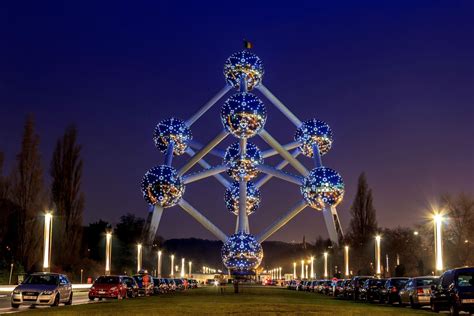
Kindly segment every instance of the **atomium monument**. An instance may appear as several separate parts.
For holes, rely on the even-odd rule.
[[[156,147],[164,154],[164,163],[154,167],[147,171],[142,181],[142,191],[145,201],[152,206],[147,222],[146,238],[149,243],[153,241],[164,209],[178,205],[224,243],[221,252],[223,263],[233,275],[252,275],[263,259],[263,252],[261,243],[285,225],[307,206],[322,212],[331,240],[336,244],[343,234],[335,207],[341,202],[344,194],[344,184],[341,176],[333,169],[323,166],[321,157],[330,151],[333,141],[333,134],[328,124],[320,120],[312,119],[302,122],[278,99],[262,84],[264,70],[262,60],[247,48],[230,56],[224,64],[225,87],[190,118],[186,121],[175,118],[166,119],[158,123],[154,131],[153,139]],[[236,228],[234,233],[228,236],[183,198],[186,185],[211,176],[215,177],[226,188],[223,207],[236,216]],[[273,177],[298,185],[302,198],[291,209],[262,232],[256,235],[250,233],[248,217],[258,210],[262,194],[261,187]],[[220,116],[223,128],[206,146],[193,141],[191,130],[193,124],[231,90],[236,90],[221,106]],[[274,106],[284,114],[296,128],[293,142],[282,145],[264,128],[267,118],[266,105],[253,91],[258,91]],[[190,155],[189,161],[178,169],[172,167],[173,156],[185,155]],[[217,145],[230,135],[238,139],[224,151],[216,149]],[[301,154],[312,159],[315,167],[310,171],[296,159]],[[207,154],[220,156],[222,164],[211,167],[204,158]],[[259,136],[270,148],[262,152],[250,139]],[[275,166],[265,164],[264,159],[278,154],[284,159]],[[283,170],[289,163],[299,174],[291,174]],[[197,164],[203,167],[201,171],[192,173],[188,172]]]

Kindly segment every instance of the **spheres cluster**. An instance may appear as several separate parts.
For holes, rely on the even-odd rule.
[[[224,265],[234,274],[252,274],[252,271],[259,266],[263,258],[263,251],[261,245],[253,235],[241,232],[231,235],[224,244],[221,250],[221,255]]]
[[[242,179],[248,181],[254,178],[258,175],[259,171],[256,169],[259,165],[263,164],[263,160],[261,152],[257,146],[253,143],[247,142],[245,155],[241,155],[240,145],[238,142],[229,146],[226,150],[224,157],[224,164],[228,167],[227,172],[230,177],[235,180],[238,181]]]
[[[184,194],[185,188],[182,178],[178,174],[176,169],[172,167],[164,165],[160,165],[153,168],[146,172],[145,176],[143,178],[141,186],[143,195],[146,202],[152,205],[158,205],[164,208],[168,208],[177,204]]]
[[[221,109],[221,120],[225,129],[239,139],[254,137],[263,128],[267,118],[267,115],[265,107],[262,101],[254,95],[246,92],[243,92],[232,95],[229,99],[227,99]]]
[[[173,154],[177,156],[184,154],[189,142],[192,138],[191,132],[188,126],[182,120],[175,118],[169,118],[158,123],[154,131],[153,139],[156,147],[162,152],[166,152],[169,144],[173,141]]]
[[[234,214],[237,215],[239,214],[239,195],[240,193],[239,182],[233,182],[230,187],[226,189],[225,196],[225,201],[227,209]],[[259,207],[261,198],[260,191],[253,182],[246,182],[247,190],[246,209],[247,215],[253,214]]]
[[[319,210],[323,210],[324,207],[329,207],[338,205],[342,200],[344,193],[344,183],[342,177],[335,170],[325,167],[319,167],[312,170],[307,177],[304,178],[302,185],[300,188],[302,194],[307,203],[313,208]]]
[[[310,157],[314,157],[313,146],[317,144],[319,151],[320,155],[326,154],[330,149],[332,145],[333,139],[332,131],[328,124],[322,121],[316,119],[312,119],[304,122],[297,130],[294,137],[295,141],[300,142],[300,149],[304,155]]]
[[[239,90],[242,81],[245,81],[247,90],[252,90],[256,86],[261,83],[264,72],[263,63],[259,57],[247,50],[242,50],[242,51],[232,54],[226,61],[224,65],[224,75],[227,83]]]

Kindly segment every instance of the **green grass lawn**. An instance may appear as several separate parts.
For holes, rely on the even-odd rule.
[[[417,315],[421,314],[430,315],[431,313],[426,311],[412,310],[408,308],[392,307],[373,304],[357,303],[335,299],[325,296],[312,293],[291,291],[283,288],[267,287],[243,287],[240,294],[234,294],[232,286],[228,286],[221,295],[215,287],[210,287],[191,290],[185,292],[117,301],[109,301],[102,303],[53,308],[31,310],[26,312],[33,314],[80,315],[114,315],[121,314],[135,315],[214,314],[245,314],[249,315],[262,314],[279,314],[283,315],[292,314],[343,315]]]

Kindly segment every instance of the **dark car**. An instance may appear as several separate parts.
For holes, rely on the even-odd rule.
[[[189,280],[189,288],[194,289],[198,287],[198,283],[197,280],[193,279],[189,279],[188,282]]]
[[[437,285],[432,285],[431,290],[430,304],[432,311],[437,312],[444,310],[449,310],[452,315],[458,315],[460,311],[464,311],[474,314],[474,267],[467,267],[448,270],[442,274]]]
[[[176,290],[179,290],[180,291],[185,289],[185,285],[182,279],[176,278],[177,279],[173,279],[176,286]]]
[[[393,278],[388,278],[384,286],[380,288],[379,294],[380,296],[380,303],[384,303],[391,304],[397,303],[401,304],[401,299],[399,293],[402,288],[404,288],[409,279],[405,277],[395,277]]]
[[[416,277],[409,279],[409,280],[403,289],[400,290],[400,297],[403,305],[409,304],[413,308],[419,308],[426,305],[430,305],[431,285],[437,284],[439,278],[434,276],[424,276],[420,277]]]
[[[364,283],[360,290],[360,299],[368,302],[372,302],[375,300],[380,300],[379,292],[380,290],[385,284],[387,280],[385,279],[379,279],[373,278],[371,279],[367,279]]]
[[[360,292],[360,290],[362,286],[367,279],[371,279],[374,277],[372,276],[357,276],[353,277],[350,283],[347,287],[347,293],[348,297],[349,297],[355,301],[359,300]]]
[[[88,294],[89,300],[93,300],[96,298],[100,299],[107,298],[113,298],[121,300],[127,296],[127,287],[124,283],[124,281],[121,276],[113,275],[104,275],[97,278],[92,285],[90,289]]]
[[[348,279],[343,282],[342,287],[341,295],[340,296],[345,299],[350,297],[350,294],[348,290],[351,284],[351,279]]]
[[[138,295],[146,296],[154,294],[154,285],[152,276],[146,273],[141,273],[143,274],[134,275],[133,277],[135,280],[138,286]]]
[[[134,278],[129,276],[122,276],[122,278],[125,285],[126,283],[127,289],[127,297],[132,298],[134,298],[138,296],[138,285]]]

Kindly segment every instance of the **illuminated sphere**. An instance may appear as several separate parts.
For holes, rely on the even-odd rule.
[[[259,171],[257,170],[257,166],[263,164],[263,159],[260,151],[256,145],[247,141],[246,154],[242,157],[240,153],[240,143],[234,143],[228,147],[224,156],[224,164],[228,167],[227,172],[234,180],[238,181],[241,179],[248,181],[254,178],[258,175]]]
[[[182,178],[178,174],[175,168],[165,165],[161,165],[148,170],[142,180],[142,191],[145,201],[152,205],[158,205],[164,208],[168,208],[176,205],[184,194],[185,188]]]
[[[228,84],[239,90],[242,79],[245,79],[247,86],[247,90],[252,90],[256,86],[261,83],[264,72],[263,64],[260,58],[254,54],[247,50],[243,50],[233,54],[226,60],[224,67],[224,75]]]
[[[263,251],[260,244],[253,235],[240,232],[241,233],[234,234],[229,237],[224,244],[221,250],[221,255],[224,265],[234,274],[253,274],[255,269],[260,265],[263,257]]]
[[[306,202],[314,209],[321,210],[325,207],[337,206],[342,200],[344,193],[344,183],[342,177],[335,170],[324,167],[320,167],[312,170],[307,177],[304,178],[303,183],[300,189]]]
[[[226,206],[228,210],[238,216],[239,210],[239,195],[240,191],[239,186],[239,182],[233,182],[230,187],[226,189],[225,196],[225,200]],[[249,181],[247,184],[247,194],[246,205],[247,215],[253,214],[258,208],[260,204],[260,197],[261,199],[260,191],[255,185],[254,183]]]
[[[300,142],[300,148],[303,154],[309,157],[314,157],[313,149],[313,145],[317,145],[319,149],[320,154],[323,155],[327,153],[330,149],[332,145],[333,140],[332,131],[328,124],[319,120],[313,119],[304,122],[297,130],[294,137],[295,141]]]
[[[249,138],[255,136],[263,127],[266,121],[267,115],[265,107],[263,103],[259,98],[252,94],[244,92],[232,95],[229,99],[227,99],[221,109],[221,120],[225,129],[236,137],[239,138]]]
[[[162,152],[166,152],[166,151],[171,140],[174,142],[173,153],[175,155],[182,155],[188,147],[188,142],[192,139],[192,135],[190,130],[188,126],[182,120],[175,118],[169,118],[158,123],[154,131],[153,139],[156,147]]]

